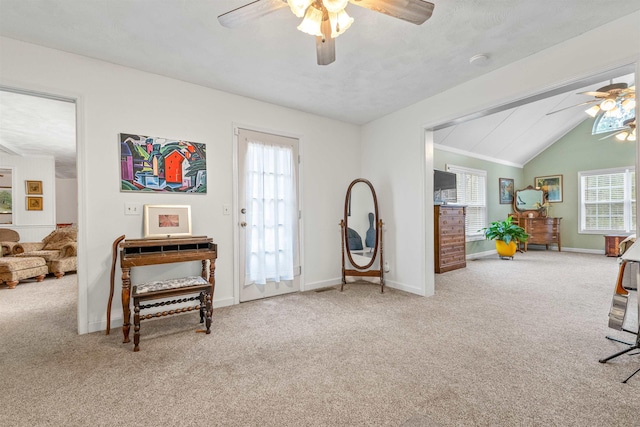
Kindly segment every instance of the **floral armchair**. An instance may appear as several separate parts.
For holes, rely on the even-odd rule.
[[[13,248],[19,241],[20,237],[19,233],[11,229],[4,228],[0,228],[0,238],[1,252],[0,256],[8,256],[13,254]]]
[[[54,274],[57,278],[61,278],[67,272],[77,270],[77,227],[65,227],[54,230],[40,242],[24,242],[13,245],[11,255],[18,257],[39,257],[44,258],[49,268],[49,272]]]

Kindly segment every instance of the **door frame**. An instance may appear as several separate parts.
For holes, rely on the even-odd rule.
[[[68,102],[73,102],[75,106],[76,154],[77,192],[78,205],[77,216],[78,233],[77,238],[77,269],[76,273],[77,281],[77,309],[76,314],[77,333],[81,335],[91,332],[89,323],[88,302],[89,297],[87,277],[88,273],[86,250],[87,246],[85,229],[87,216],[86,207],[86,179],[87,173],[86,169],[85,126],[85,107],[84,94],[63,89],[46,86],[34,87],[33,83],[24,84],[23,82],[9,80],[0,83],[0,89],[32,96],[49,99],[55,99]]]
[[[238,129],[240,128],[256,132],[266,133],[289,138],[293,138],[298,140],[298,151],[299,159],[297,179],[298,185],[299,227],[298,233],[299,245],[299,255],[301,272],[300,275],[300,292],[305,291],[304,227],[303,188],[303,178],[304,174],[303,169],[304,150],[303,137],[299,134],[251,125],[248,125],[237,122],[232,122],[233,138],[233,172],[232,176],[233,186],[232,216],[233,234],[233,296],[234,304],[240,304],[240,280],[239,227],[240,218],[239,215],[239,176],[240,168],[238,163],[239,157],[239,152]]]

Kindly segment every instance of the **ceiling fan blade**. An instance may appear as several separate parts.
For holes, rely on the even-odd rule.
[[[316,36],[316,41],[317,61],[318,65],[327,65],[333,63],[335,60],[335,39],[331,37],[331,25],[329,19],[322,20],[321,29],[323,36]]]
[[[622,132],[623,131],[617,131],[599,139],[600,141],[603,140],[607,139],[616,135]]]
[[[567,107],[557,110],[548,113],[545,115],[549,115],[557,113],[572,108],[581,106],[586,105],[597,102],[601,102],[601,100],[597,99],[596,100],[592,100],[588,101],[578,104]]]
[[[286,0],[255,0],[255,1],[230,11],[218,16],[218,20],[222,26],[229,28],[235,28],[249,21],[266,15],[279,9],[287,6]]]
[[[417,25],[421,24],[431,17],[434,9],[434,4],[423,0],[349,0],[352,4],[410,22]]]
[[[580,92],[577,94],[592,96],[596,97],[605,98],[609,96],[610,94],[611,93],[607,92],[589,91],[587,92]]]

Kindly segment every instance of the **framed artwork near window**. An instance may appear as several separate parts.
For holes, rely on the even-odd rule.
[[[514,179],[506,178],[499,178],[499,196],[500,204],[512,204],[514,195]]]
[[[144,205],[144,238],[161,238],[182,237],[191,236],[192,231],[191,222],[191,205]]]
[[[538,189],[542,189],[546,195],[546,200],[549,202],[563,202],[563,175],[552,175],[548,176],[536,177],[534,179],[534,187]]]
[[[37,181],[27,180],[26,183],[26,193],[28,194],[32,194],[39,195],[43,194],[42,185],[42,181]]]
[[[43,209],[43,197],[26,197],[26,209],[29,211],[42,211]]]

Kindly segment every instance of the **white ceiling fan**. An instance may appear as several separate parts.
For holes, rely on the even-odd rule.
[[[259,18],[288,5],[293,13],[304,20],[297,28],[301,31],[316,37],[317,65],[327,65],[335,61],[335,43],[334,39],[346,31],[353,22],[353,18],[349,17],[345,9],[349,3],[397,18],[418,25],[422,24],[431,17],[434,9],[434,4],[423,0],[257,0],[218,16],[220,24],[229,28],[235,28],[250,20]]]
[[[611,83],[594,91],[581,92],[577,94],[591,96],[595,98],[579,104],[574,105],[547,113],[549,115],[572,108],[591,104],[595,104],[585,111],[585,112],[592,117],[615,110],[619,105],[625,108],[631,109],[635,107],[635,86],[629,87],[627,83]]]

